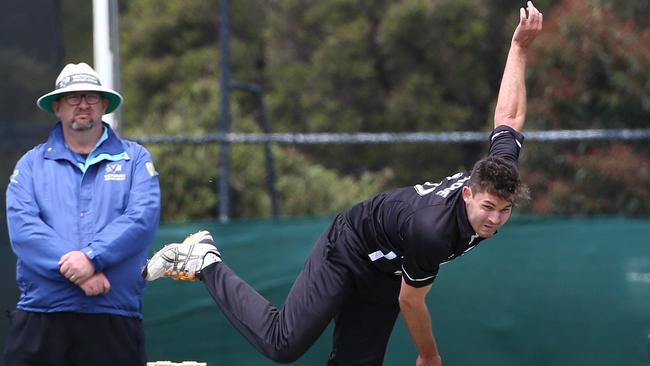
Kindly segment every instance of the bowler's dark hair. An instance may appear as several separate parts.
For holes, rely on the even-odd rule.
[[[473,194],[480,193],[489,193],[508,201],[515,203],[520,200],[526,200],[530,197],[528,189],[521,181],[517,167],[512,163],[502,158],[495,156],[489,156],[478,161],[474,166],[472,170],[468,185],[471,189]]]

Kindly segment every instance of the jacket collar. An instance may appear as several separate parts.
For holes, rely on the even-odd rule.
[[[61,121],[58,121],[51,131],[46,144],[46,149],[44,155],[45,158],[55,160],[64,159],[76,164],[76,160],[71,150],[66,146],[63,133]],[[115,134],[107,123],[101,122],[109,137],[94,149],[93,155],[105,154],[112,155],[117,155],[126,151],[120,139]]]

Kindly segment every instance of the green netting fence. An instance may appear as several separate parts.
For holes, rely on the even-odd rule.
[[[623,366],[650,365],[647,335],[650,329],[650,219],[611,218],[550,218],[514,217],[495,238],[482,244],[469,254],[444,266],[428,297],[433,323],[445,365],[520,366],[564,365],[569,366]],[[270,365],[275,364],[257,353],[230,325],[199,282],[191,283],[162,279],[149,284],[144,299],[144,321],[149,360],[190,360],[207,362],[209,366],[226,365]],[[297,219],[234,221],[225,224],[203,222],[181,225],[162,225],[152,251],[169,242],[182,240],[187,234],[202,229],[214,232],[225,261],[255,288],[277,305],[281,305],[314,242],[329,222],[330,217]],[[403,321],[400,317],[388,346],[385,365],[413,365],[416,355]],[[295,365],[324,365],[330,350],[331,327]],[[11,308],[15,303],[16,296],[12,275],[3,275],[3,308]],[[3,270],[7,273],[15,261],[7,245],[1,245]],[[4,334],[8,326],[3,318]]]

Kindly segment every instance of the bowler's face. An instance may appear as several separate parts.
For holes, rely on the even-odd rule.
[[[474,194],[468,186],[463,187],[462,196],[465,203],[468,219],[474,231],[482,238],[488,238],[494,235],[497,230],[507,222],[511,214],[513,204],[509,201],[489,193],[481,192]]]
[[[66,129],[79,132],[101,127],[101,119],[105,112],[108,105],[109,101],[97,93],[89,92],[81,92],[77,93],[71,93],[63,96],[58,100],[53,102],[52,106],[55,114],[63,124],[63,128]],[[74,102],[72,103],[68,102],[71,95]],[[99,96],[99,100],[92,99]]]

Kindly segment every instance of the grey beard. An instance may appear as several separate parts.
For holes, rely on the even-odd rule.
[[[88,124],[80,124],[74,121],[72,121],[71,125],[71,129],[75,131],[84,131],[92,129],[94,122],[90,120]]]

